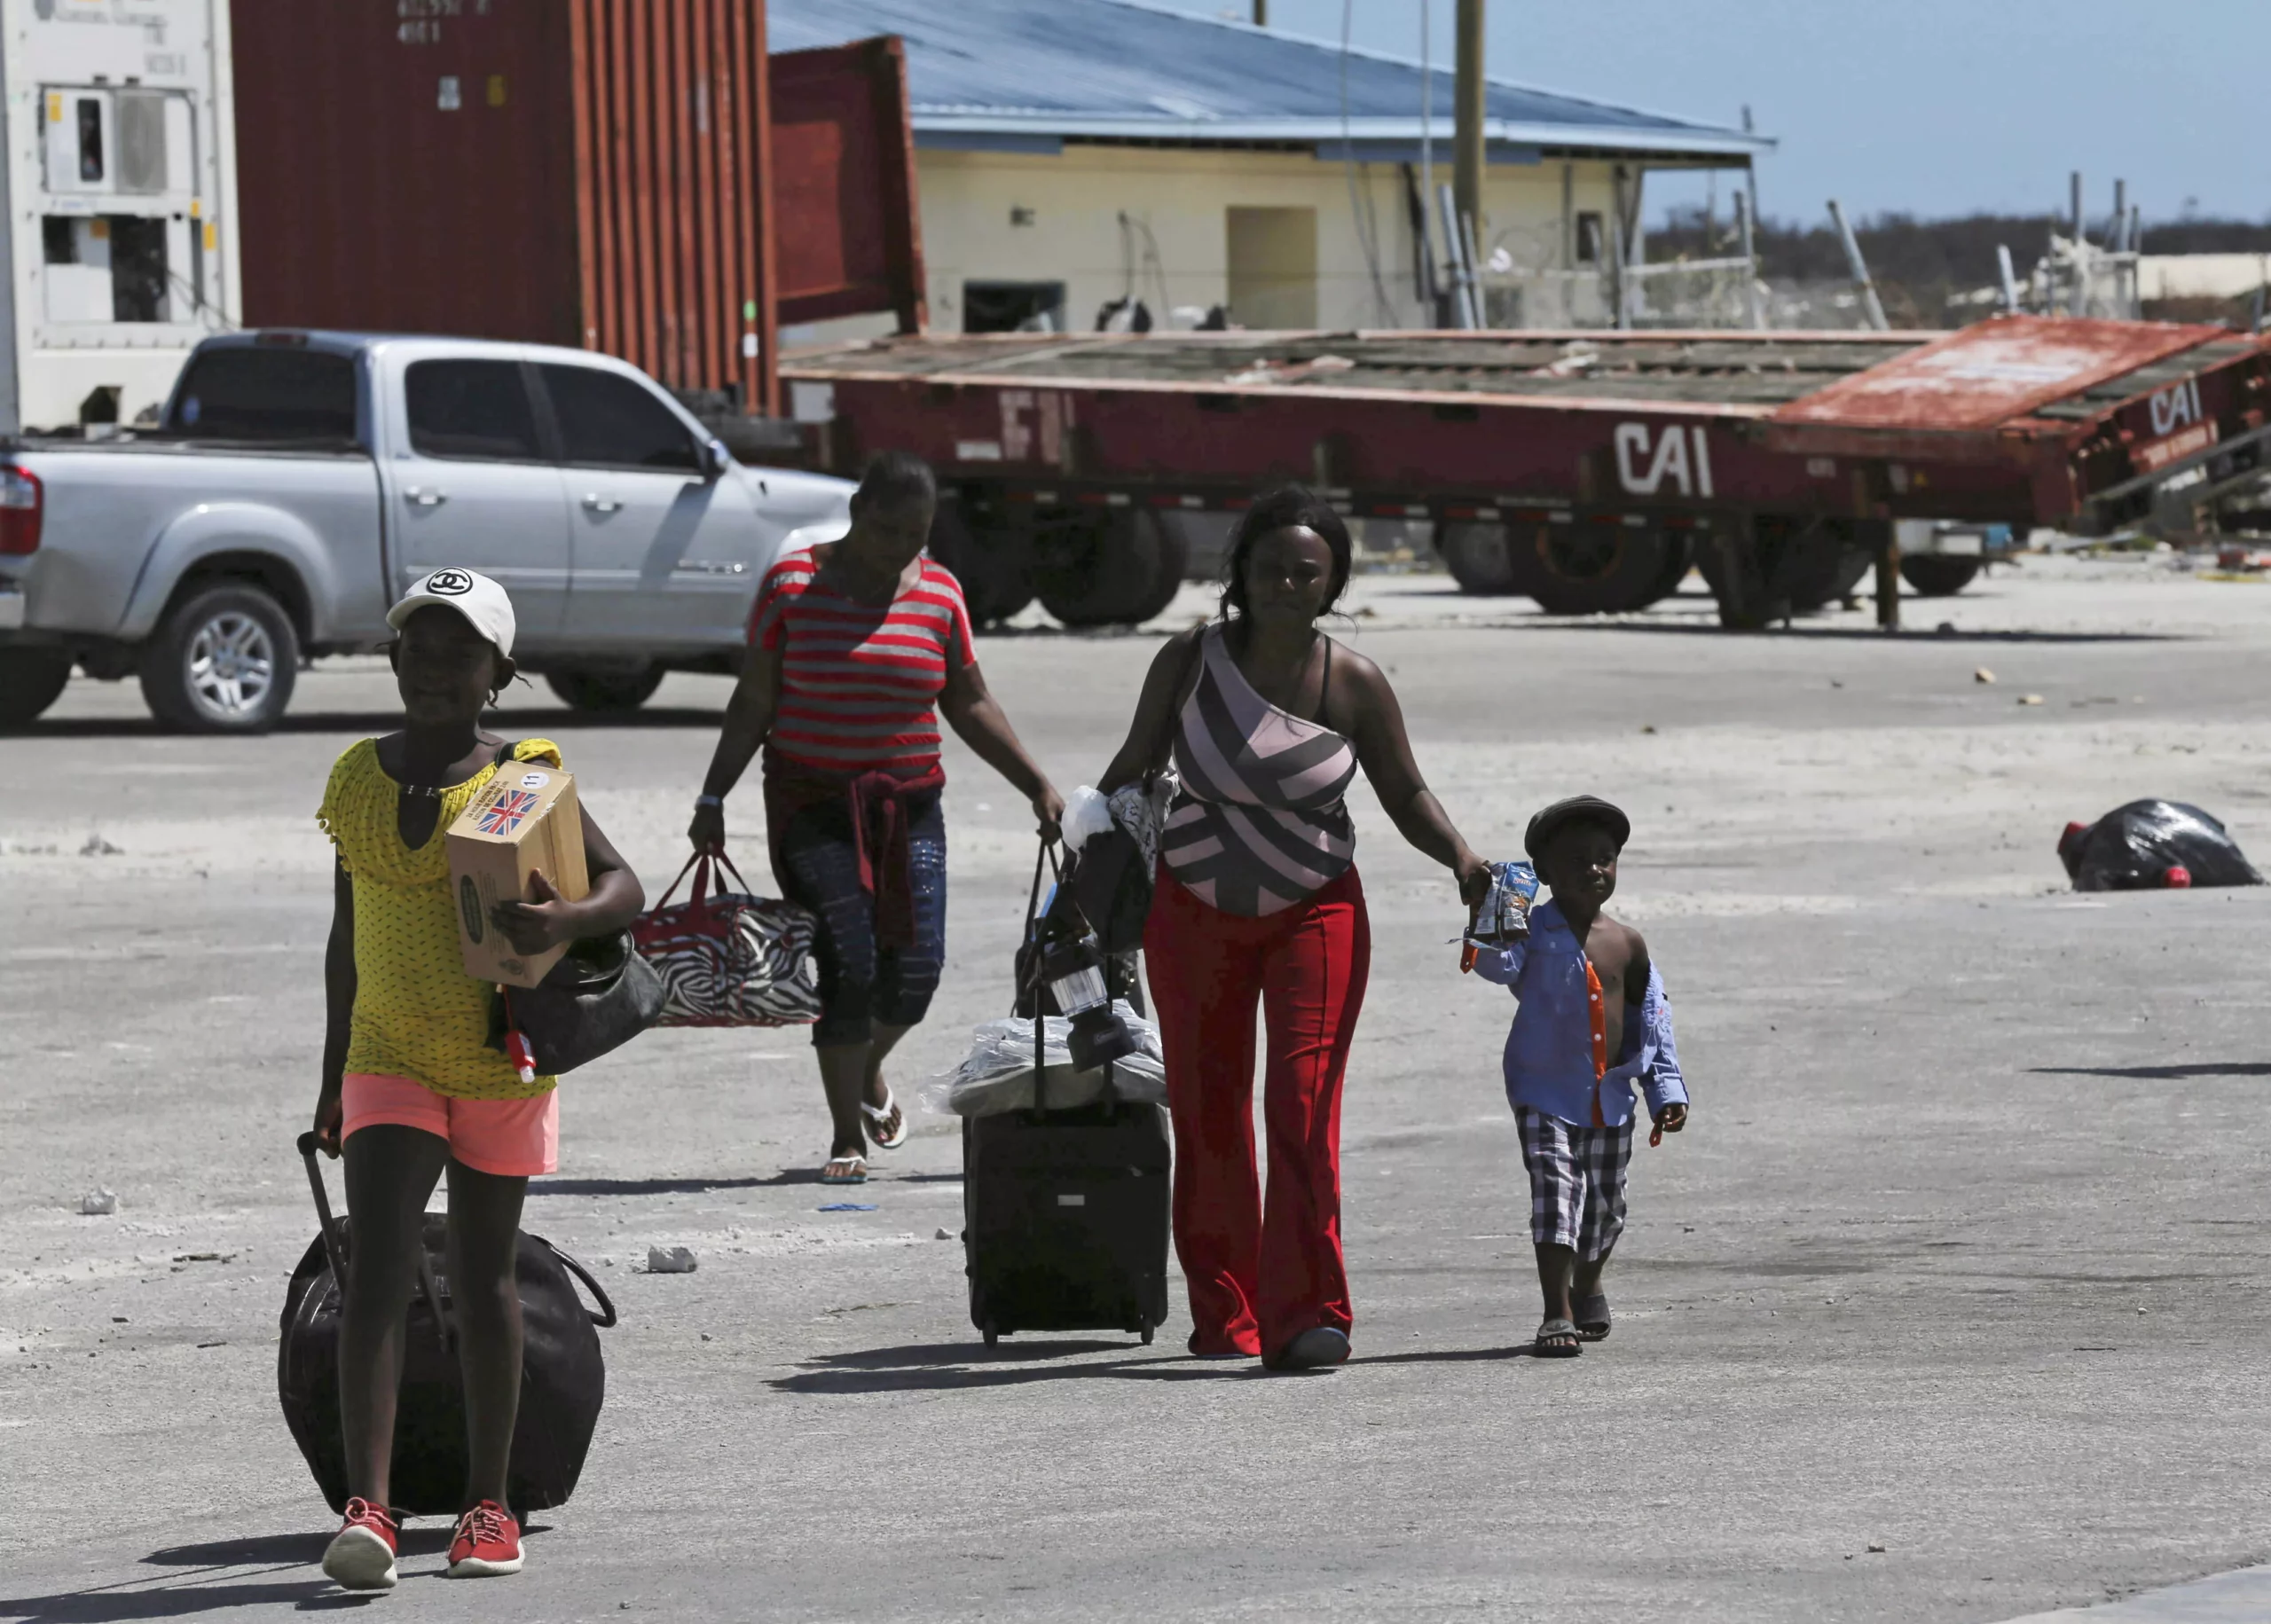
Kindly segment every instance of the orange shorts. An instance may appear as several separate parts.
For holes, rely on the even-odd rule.
[[[553,1173],[557,1167],[558,1121],[557,1089],[527,1098],[471,1100],[445,1096],[413,1079],[394,1075],[349,1073],[342,1079],[342,1142],[361,1128],[379,1125],[404,1126],[444,1139],[452,1158],[476,1171],[499,1176],[524,1177]]]

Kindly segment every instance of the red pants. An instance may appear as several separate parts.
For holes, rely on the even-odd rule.
[[[1368,975],[1371,937],[1361,883],[1353,868],[1301,905],[1265,917],[1247,918],[1214,909],[1161,872],[1144,936],[1145,961],[1163,1044],[1175,1150],[1172,1221],[1194,1321],[1194,1353],[1276,1353],[1299,1334],[1320,1325],[1348,1331],[1352,1318],[1340,1238],[1339,1124],[1342,1080]],[[1268,1034],[1264,1104],[1269,1159],[1266,1211],[1257,1175],[1252,1116],[1256,1000],[1261,1000]]]

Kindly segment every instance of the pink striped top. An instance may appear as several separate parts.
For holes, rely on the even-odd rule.
[[[938,763],[941,743],[936,704],[951,671],[975,661],[969,616],[959,584],[946,568],[924,557],[918,583],[884,606],[858,603],[817,581],[817,565],[808,552],[782,558],[766,577],[750,628],[752,646],[782,655],[781,700],[767,746],[786,760],[829,772],[856,773],[882,769],[918,773]]]

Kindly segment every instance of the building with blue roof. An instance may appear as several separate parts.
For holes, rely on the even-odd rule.
[[[1450,182],[1453,72],[1448,59],[1425,73],[1417,61],[1124,0],[769,0],[769,43],[777,52],[893,33],[905,40],[932,326],[973,331],[1045,325],[1083,331],[1140,302],[1150,321],[1191,326],[1206,315],[1254,327],[1417,326],[1434,320],[1418,222],[1429,219],[1441,260],[1440,201],[1427,187]],[[1486,87],[1487,170],[1477,234],[1480,259],[1499,265],[1497,325],[1567,325],[1599,317],[1605,263],[1634,239],[1646,173],[1670,169],[1744,169],[1772,143],[1746,132],[1493,80]],[[1560,308],[1523,310],[1524,288]]]

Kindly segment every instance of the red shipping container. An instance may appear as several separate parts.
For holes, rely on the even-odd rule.
[[[908,121],[904,48],[898,36],[883,36],[841,46],[775,54],[771,60],[771,197],[778,221],[779,320],[787,325],[887,310],[898,314],[900,333],[920,333],[927,322],[913,140]]]
[[[589,347],[625,358],[678,389],[730,391],[748,412],[772,412],[775,271],[764,196],[769,90],[760,0],[232,0],[244,313],[248,325],[431,333]]]

